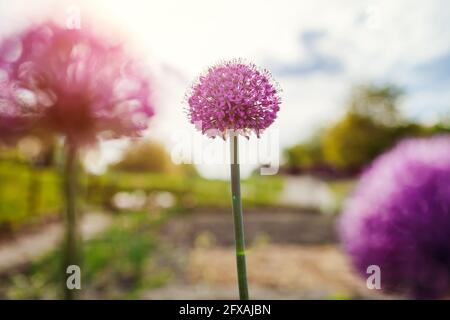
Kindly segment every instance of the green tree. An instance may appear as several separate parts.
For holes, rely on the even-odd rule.
[[[119,162],[112,166],[112,170],[132,172],[150,172],[169,173],[174,169],[169,155],[162,145],[156,142],[150,141],[142,141],[131,145],[125,152],[122,158]]]
[[[117,163],[111,166],[112,170],[128,172],[149,172],[156,173],[179,174],[183,174],[189,176],[197,176],[197,171],[193,165],[187,164],[175,165],[171,160],[170,156],[164,147],[164,146],[156,142],[146,140],[148,141],[142,141],[131,145],[125,152],[121,160]]]
[[[363,85],[355,87],[352,91],[348,104],[348,110],[345,116],[337,123],[324,133],[322,138],[323,154],[326,163],[334,167],[347,170],[356,170],[362,167],[371,161],[379,154],[392,145],[401,136],[405,135],[406,132],[412,132],[420,129],[415,126],[405,125],[398,108],[399,100],[403,93],[399,88],[389,85]]]
[[[322,147],[320,143],[320,139],[314,139],[310,141],[305,143],[295,145],[285,151],[285,156],[288,168],[293,168],[312,169],[324,163],[323,162]]]
[[[372,119],[352,113],[348,113],[344,118],[326,132],[323,137],[322,143],[325,162],[335,168],[347,170],[356,170],[368,163],[393,143],[393,138],[394,132],[391,128],[375,123]]]
[[[374,123],[389,126],[398,126],[403,120],[398,109],[398,104],[400,99],[403,95],[403,91],[399,88],[390,84],[379,85],[369,84],[357,86],[352,90],[348,104],[348,112],[362,117],[371,119]]]

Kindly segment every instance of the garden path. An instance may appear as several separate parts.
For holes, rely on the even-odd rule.
[[[61,240],[63,233],[63,224],[59,221],[55,221],[41,228],[37,231],[17,236],[16,238],[0,243],[0,273],[16,267],[21,266],[38,259],[55,248]],[[111,223],[112,217],[103,213],[88,213],[83,216],[81,223],[81,231],[83,239],[89,239],[105,230]]]

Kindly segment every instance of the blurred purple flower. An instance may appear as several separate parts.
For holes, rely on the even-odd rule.
[[[340,231],[344,246],[357,269],[361,274],[367,277],[366,270],[369,265],[378,265],[381,269],[381,287],[389,292],[404,294],[414,298],[439,298],[450,294],[450,136],[439,136],[434,138],[405,140],[391,151],[379,157],[363,175],[352,198],[348,202],[340,222]]]
[[[0,64],[0,142],[8,143],[12,143],[23,135],[33,117],[32,113],[26,112],[29,110],[21,108],[15,104],[11,103],[14,99],[14,97],[11,89],[10,91],[11,84],[8,73],[2,68],[2,64]],[[0,58],[2,55],[2,51],[0,51]]]
[[[260,133],[273,123],[279,110],[280,98],[275,85],[271,80],[270,74],[266,71],[261,71],[253,64],[246,64],[238,60],[234,60],[213,66],[205,74],[200,76],[198,81],[193,87],[188,97],[188,112],[191,123],[196,124],[201,124],[201,131],[214,137],[218,135],[225,137],[227,130],[238,130],[247,137],[253,130],[259,138]]]
[[[148,120],[154,113],[150,97],[150,86],[148,80],[138,70],[138,66],[129,60],[122,46],[103,40],[84,30],[66,29],[49,22],[32,27],[19,35],[0,42],[0,133],[13,133],[25,127],[38,126],[67,137],[72,143],[81,144],[95,142],[99,133],[109,137],[134,136],[147,127]]]

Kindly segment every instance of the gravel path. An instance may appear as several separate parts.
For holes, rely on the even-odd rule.
[[[5,241],[0,244],[0,273],[22,265],[36,260],[55,248],[60,243],[63,233],[63,226],[61,222],[53,222],[35,232],[21,236],[16,239]],[[99,213],[90,213],[84,215],[81,224],[81,231],[83,239],[89,239],[105,230],[111,224],[111,216]]]
[[[318,299],[341,298],[383,298],[378,291],[367,289],[365,280],[357,276],[351,267],[347,257],[340,248],[335,231],[335,217],[316,213],[273,210],[256,211],[245,211],[245,221],[247,244],[247,270],[252,299]],[[173,275],[172,280],[164,287],[145,292],[140,296],[144,299],[237,299],[235,255],[231,212],[202,213],[197,212],[170,220],[161,230],[163,241],[158,253],[160,266],[171,269]]]
[[[333,212],[337,204],[337,200],[333,192],[325,182],[311,176],[303,175],[305,176],[297,176],[286,177],[284,180],[284,186],[279,199],[280,203],[286,205],[303,208],[312,208],[326,213]]]

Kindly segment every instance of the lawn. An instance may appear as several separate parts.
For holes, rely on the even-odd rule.
[[[176,199],[176,206],[188,209],[203,207],[230,207],[230,187],[228,181],[204,179],[198,176],[162,174],[154,173],[139,173],[109,172],[100,176],[84,175],[81,180],[79,195],[81,202],[85,208],[93,207],[107,210],[112,209],[111,202],[113,196],[118,192],[132,192],[138,190],[144,191],[148,195],[162,191],[170,192]],[[0,229],[14,231],[24,224],[38,223],[43,217],[56,216],[62,206],[60,190],[60,178],[56,168],[32,169],[24,163],[15,163],[3,161],[0,165]],[[278,176],[253,176],[242,181],[242,190],[244,207],[255,207],[276,206],[283,187],[283,178]]]
[[[230,206],[230,186],[228,181],[221,180],[205,179],[198,176],[172,175],[152,173],[137,173],[109,172],[109,173],[98,177],[90,176],[91,193],[93,202],[101,201],[100,197],[110,197],[112,193],[119,191],[129,191],[142,190],[148,193],[156,191],[169,191],[175,195],[180,205],[187,208],[194,207],[226,207]],[[249,178],[242,180],[242,193],[244,205],[249,206],[272,206],[277,205],[278,197],[283,187],[283,178],[276,176],[253,176]]]

